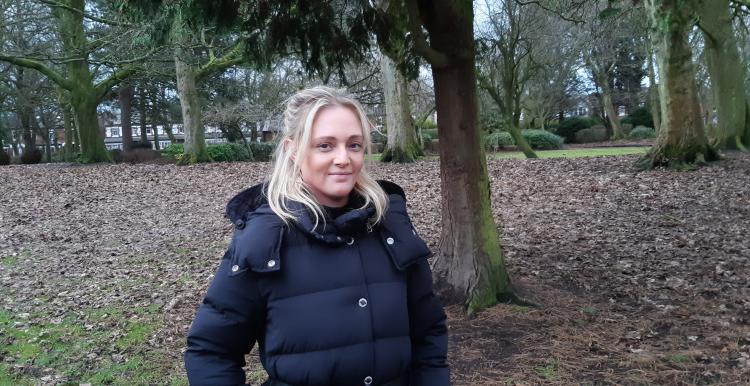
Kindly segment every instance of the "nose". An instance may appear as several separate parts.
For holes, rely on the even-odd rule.
[[[334,159],[334,164],[338,166],[346,166],[348,165],[350,161],[348,152],[346,146],[337,146],[336,151]]]

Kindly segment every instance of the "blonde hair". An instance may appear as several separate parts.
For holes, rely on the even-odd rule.
[[[314,197],[306,183],[302,180],[300,163],[306,158],[312,138],[311,133],[315,117],[322,109],[333,106],[343,106],[352,109],[359,118],[362,127],[363,143],[365,156],[371,153],[371,141],[370,130],[372,126],[360,104],[344,90],[323,86],[319,86],[299,91],[287,99],[284,114],[283,135],[280,139],[275,151],[273,170],[267,185],[267,197],[270,208],[286,223],[296,220],[296,216],[288,205],[290,201],[295,201],[307,207],[314,216],[314,225],[316,229],[321,219],[326,223],[322,207]],[[372,205],[376,213],[370,220],[370,225],[374,225],[382,219],[388,204],[387,195],[376,181],[368,174],[364,165],[355,182],[353,190],[365,200],[362,208]]]

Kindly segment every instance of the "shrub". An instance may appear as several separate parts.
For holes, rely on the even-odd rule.
[[[656,133],[654,129],[649,127],[641,126],[636,126],[628,135],[628,139],[643,139],[654,138],[656,137]]]
[[[109,150],[110,158],[116,163],[121,163],[123,160],[123,151],[119,149],[111,149],[113,150]]]
[[[0,165],[9,165],[11,161],[11,157],[10,156],[4,149],[0,149]]]
[[[22,164],[38,164],[41,160],[43,155],[41,151],[35,147],[31,149],[25,149],[23,153],[20,158]]]
[[[243,144],[233,143],[225,143],[223,144],[207,145],[207,151],[209,155],[214,162],[225,162],[248,161],[252,160],[252,155],[248,149]]]
[[[515,144],[511,135],[507,132],[496,132],[488,134],[483,137],[483,141],[484,145],[487,150],[496,151],[502,148],[512,146]]]
[[[161,152],[156,150],[143,148],[136,148],[121,153],[123,163],[124,162],[133,163],[139,163],[152,161],[161,158]]]
[[[547,131],[530,129],[531,130],[522,130],[522,135],[533,149],[548,150],[561,149],[564,142],[563,138],[553,133]]]
[[[438,139],[438,132],[436,128],[432,128],[434,129],[422,129],[422,132],[421,130],[423,140],[429,138],[430,140],[434,139]]]
[[[274,143],[266,142],[250,142],[249,145],[251,153],[251,157],[253,161],[267,162],[271,160],[276,146]]]
[[[176,158],[183,154],[184,152],[184,144],[178,143],[173,143],[175,144],[171,144],[162,150],[161,149],[162,154],[168,156]]]
[[[621,120],[621,123],[627,124],[631,124],[635,127],[640,126],[653,127],[653,122],[652,118],[651,113],[647,108],[642,107],[635,110],[629,115]]]
[[[148,141],[144,142],[138,141],[134,141],[131,145],[130,149],[151,149],[153,148],[152,143]]]
[[[586,129],[580,130],[575,134],[575,138],[577,143],[581,143],[600,142],[605,141],[608,139],[606,127],[602,125],[596,125]]]
[[[598,119],[590,117],[572,117],[563,119],[559,124],[555,132],[560,136],[562,136],[568,142],[575,142],[575,134],[579,131],[590,127],[598,123],[599,123]]]
[[[437,124],[431,120],[427,119],[425,119],[425,120],[417,122],[415,122],[415,125],[423,130],[427,129],[428,130],[437,129]]]

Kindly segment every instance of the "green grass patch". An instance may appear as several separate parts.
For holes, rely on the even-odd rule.
[[[0,265],[7,267],[11,267],[17,265],[18,263],[18,257],[16,256],[2,256],[4,257],[0,257]]]
[[[685,363],[690,361],[691,359],[688,355],[682,354],[675,354],[668,357],[669,361],[673,363]]]
[[[603,148],[583,148],[556,150],[546,150],[536,151],[538,158],[576,158],[585,157],[608,156],[615,156],[641,154],[646,154],[651,147],[607,147]],[[525,158],[523,152],[499,152],[487,154],[490,159],[520,159]]]
[[[547,381],[552,381],[557,378],[556,367],[556,360],[549,360],[544,366],[536,366],[535,371]]]
[[[36,374],[14,372],[14,366],[21,365],[31,368],[48,368],[65,377],[65,381],[71,384],[88,383],[94,384],[131,385],[164,384],[186,385],[184,377],[168,377],[172,364],[163,362],[164,355],[147,346],[147,342],[152,333],[157,330],[160,322],[158,304],[124,310],[111,307],[87,310],[77,315],[72,313],[60,320],[51,321],[44,315],[17,315],[0,309],[0,357],[4,358],[0,366],[0,385],[34,385],[40,382]],[[112,339],[115,332],[119,336],[113,343]]]

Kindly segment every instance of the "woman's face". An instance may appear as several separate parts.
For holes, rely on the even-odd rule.
[[[319,204],[331,207],[341,207],[347,204],[349,194],[354,187],[364,162],[364,147],[363,128],[358,116],[352,109],[342,106],[331,106],[319,110],[313,122],[311,129],[311,138],[306,157],[301,163],[302,179],[308,186]]]

